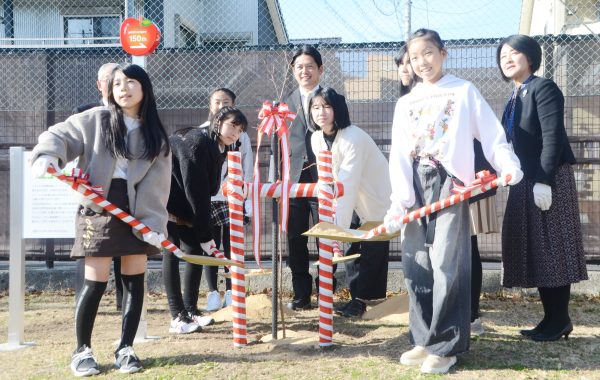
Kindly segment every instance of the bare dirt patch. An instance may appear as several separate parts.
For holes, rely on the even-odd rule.
[[[241,349],[233,349],[231,322],[219,322],[198,333],[183,336],[169,335],[167,331],[169,319],[165,296],[152,293],[148,298],[148,335],[162,336],[160,340],[136,345],[135,349],[144,362],[145,370],[135,378],[218,379],[407,379],[433,377],[420,374],[419,369],[398,365],[399,354],[410,348],[406,318],[398,317],[351,320],[339,317],[334,318],[334,348],[321,350],[317,345],[318,309],[285,315],[288,339],[262,343],[260,339],[271,334],[270,298],[266,295],[249,297],[261,310],[248,320],[249,345]],[[472,341],[471,351],[459,357],[457,366],[446,378],[477,379],[600,378],[600,299],[579,297],[573,299],[571,314],[576,329],[569,339],[551,343],[535,343],[519,336],[518,329],[536,324],[542,313],[540,304],[535,298],[501,295],[486,295],[482,301],[483,320],[486,334]],[[0,352],[0,379],[41,378],[61,379],[71,376],[68,366],[75,343],[73,320],[73,294],[42,293],[27,295],[25,337],[36,343],[35,347],[13,352]],[[119,378],[123,376],[112,368],[114,343],[119,337],[121,315],[115,310],[114,296],[106,295],[103,299],[93,335],[93,347],[101,366],[102,377]],[[5,343],[8,317],[8,296],[0,294],[0,341]],[[383,303],[369,308],[372,315],[383,305],[389,307]]]

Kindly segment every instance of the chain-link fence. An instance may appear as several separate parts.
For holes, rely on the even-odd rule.
[[[184,127],[198,125],[207,119],[207,95],[215,87],[229,87],[237,94],[237,103],[253,121],[263,100],[278,99],[296,87],[288,65],[295,46],[306,42],[318,45],[325,67],[322,84],[333,87],[346,95],[353,123],[368,131],[386,154],[390,146],[392,113],[399,94],[399,80],[393,58],[409,31],[422,27],[436,29],[446,41],[449,54],[446,70],[475,84],[499,116],[511,91],[511,86],[501,80],[495,61],[495,49],[501,38],[519,32],[536,36],[544,48],[544,62],[538,74],[554,79],[566,96],[566,127],[579,164],[575,165],[586,252],[590,260],[600,258],[600,41],[600,2],[589,0],[488,1],[466,0],[451,5],[441,0],[406,1],[390,0],[223,0],[219,1],[147,0],[4,0],[0,15],[0,208],[0,257],[8,257],[8,146],[20,145],[31,147],[39,134],[49,126],[66,118],[75,106],[100,100],[95,82],[97,69],[104,63],[132,61],[119,46],[119,26],[124,18],[143,16],[152,20],[162,31],[162,41],[157,51],[143,61],[153,81],[162,119],[170,132]],[[43,241],[28,241],[28,252],[41,254],[47,250],[66,255],[70,246],[70,240],[62,240],[53,245]],[[481,254],[488,259],[498,259],[500,250],[499,233],[480,237]],[[270,218],[264,218],[263,255],[270,253]],[[506,193],[500,192],[496,199],[500,217],[506,201]],[[267,148],[260,149],[262,162],[266,163]],[[397,258],[398,242],[393,242],[392,249]],[[256,141],[256,130],[250,127],[250,136]]]

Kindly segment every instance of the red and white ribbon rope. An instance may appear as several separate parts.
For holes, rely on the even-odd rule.
[[[319,241],[319,345],[322,347],[332,345],[333,327],[333,262],[334,242],[328,239],[320,238]],[[333,223],[334,207],[334,199],[335,195],[333,189],[334,178],[332,172],[332,156],[330,151],[320,151],[318,158],[318,182],[319,190],[318,194],[319,210],[319,221]]]
[[[224,254],[224,253],[219,250],[215,245],[210,245],[209,249],[210,249],[209,255],[219,259],[227,260],[227,258]],[[230,270],[231,270],[231,267],[227,265],[226,267]]]
[[[262,183],[258,185],[259,191],[254,193],[254,184],[247,184],[248,194],[249,197],[253,197],[255,193],[264,198],[278,198],[281,196],[282,182],[277,182],[275,183]],[[299,183],[297,184],[292,184],[289,188],[289,197],[292,198],[317,197],[319,192],[319,187],[317,183]],[[333,186],[335,197],[341,197],[344,193],[344,185],[340,182],[334,182]]]
[[[480,194],[484,193],[501,185],[504,181],[486,171],[477,174],[477,178],[470,186],[459,186],[455,185],[453,190],[454,194],[448,197],[413,211],[402,217],[402,224],[406,224],[417,219],[424,217]],[[366,240],[379,235],[387,233],[387,230],[383,224],[381,224],[362,235],[361,238]],[[505,182],[510,181],[510,176],[507,176]],[[400,216],[395,218],[399,220]]]
[[[282,161],[281,169],[284,188],[281,196],[282,200],[280,206],[282,231],[287,231],[287,224],[289,209],[289,169],[290,165],[289,160],[289,130],[287,124],[295,119],[296,114],[289,111],[288,105],[285,102],[278,105],[274,105],[265,100],[257,118],[262,120],[258,128],[257,139],[257,149],[253,175],[253,184],[255,188],[260,188],[259,160],[259,151],[263,135],[271,136],[274,132],[278,134]],[[258,193],[254,193],[251,198],[252,200],[252,210],[253,216],[252,220],[253,232],[253,250],[255,258],[259,267],[261,266],[260,255],[261,225],[260,227],[260,197]],[[274,159],[279,159],[279,157],[274,157]]]
[[[131,226],[144,235],[151,231],[151,229],[135,218],[126,212],[122,210],[107,200],[101,195],[95,192],[93,187],[87,181],[83,180],[81,173],[77,173],[79,180],[74,182],[68,178],[74,178],[72,177],[68,177],[63,174],[58,172],[54,168],[50,167],[46,170],[56,178],[70,185],[70,187],[80,193],[85,197],[116,217]],[[182,258],[183,252],[175,245],[167,239],[163,239],[160,244],[164,248],[176,255],[177,257]]]
[[[241,154],[238,152],[228,152],[228,178],[227,195],[229,207],[230,229],[230,241],[231,259],[236,262],[243,264],[245,260],[244,256],[245,248],[245,239],[243,219],[243,205],[244,201],[241,158]],[[247,345],[246,297],[245,268],[232,266],[230,269],[231,273],[232,291],[233,342],[235,347],[243,347]],[[254,218],[258,218],[255,214]]]

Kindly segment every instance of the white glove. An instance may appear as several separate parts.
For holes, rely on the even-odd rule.
[[[60,171],[58,160],[57,158],[49,155],[41,155],[31,164],[31,173],[34,178],[39,178],[44,177],[47,173],[47,169],[52,166],[56,171]]]
[[[161,242],[166,239],[164,234],[160,233],[157,233],[153,231],[151,231],[141,236],[146,243],[147,243],[156,247],[160,249],[162,249]]]
[[[387,214],[384,218],[384,225],[388,233],[392,234],[393,233],[400,231],[403,225],[402,221],[403,215],[404,217],[404,212],[399,213],[401,214]]]
[[[250,199],[248,199],[244,201],[244,207],[245,215],[249,218],[253,217],[252,216],[252,200]]]
[[[517,167],[508,167],[510,168],[503,169],[501,173],[500,180],[500,185],[502,186],[515,185],[519,183],[523,177],[523,173],[521,169]],[[510,180],[507,181],[505,177],[510,176]]]
[[[200,245],[203,251],[207,253],[209,256],[213,256],[214,255],[214,251],[217,250],[214,240],[210,240],[210,241],[204,243],[200,243]]]
[[[552,194],[551,187],[545,184],[541,183],[535,183],[533,188],[534,202],[538,208],[539,208],[543,211],[547,211],[551,207],[552,201]]]

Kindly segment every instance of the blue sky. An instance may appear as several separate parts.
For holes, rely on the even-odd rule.
[[[403,23],[405,0],[279,0],[288,33],[290,39],[301,39],[335,37],[340,37],[343,43],[400,41],[404,40]],[[521,0],[412,0],[411,31],[424,27],[437,30],[444,40],[455,39],[502,37],[517,33],[520,19]]]

